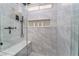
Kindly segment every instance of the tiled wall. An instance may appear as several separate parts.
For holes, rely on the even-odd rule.
[[[40,10],[40,11],[36,11],[35,12],[33,11],[33,12],[31,12],[28,14],[28,21],[30,19],[32,20],[33,19],[33,20],[36,20],[36,19],[39,20],[39,19],[50,19],[50,23],[51,24],[50,27],[32,27],[32,28],[30,27],[28,28],[28,33],[29,35],[28,35],[29,40],[31,40],[32,41],[32,49],[33,51],[31,51],[41,55],[56,55],[56,27],[55,26],[56,26],[56,20],[54,20],[56,17],[54,17],[54,16],[56,16],[56,13],[55,13],[56,9],[54,9],[55,7],[53,7],[52,9]],[[55,14],[55,15],[54,14]],[[52,17],[53,16],[53,17]]]
[[[32,50],[34,51],[31,51],[42,55],[56,55],[56,41],[55,32],[55,28],[53,29],[50,27],[41,28],[43,27],[39,28],[29,28],[29,40],[33,41],[32,42]]]
[[[72,25],[75,24],[71,22],[75,22],[72,20],[78,19],[78,16],[76,19],[76,16],[75,15],[77,14],[79,13],[77,13],[74,15],[73,12],[73,10],[78,11],[79,7],[78,9],[78,4],[71,4],[57,3],[59,4],[54,4],[53,8],[51,9],[49,9],[37,11],[33,12],[35,11],[29,13],[28,16],[29,16],[28,19],[35,19],[33,20],[38,19],[36,20],[43,18],[49,18],[51,21],[51,25],[50,27],[42,28],[29,28],[28,32],[29,36],[28,35],[29,41],[30,39],[33,43],[33,47],[32,45],[33,49],[33,51],[37,52],[35,53],[40,53],[42,56],[42,54],[45,55],[77,55],[78,53],[78,40],[77,38],[76,40],[76,35],[78,39],[78,36],[76,34],[74,39],[74,26],[72,30]],[[78,27],[76,27],[75,32],[77,28]],[[74,18],[73,16],[75,16]]]
[[[57,55],[70,55],[71,39],[71,26],[72,12],[72,4],[58,4],[57,7]]]

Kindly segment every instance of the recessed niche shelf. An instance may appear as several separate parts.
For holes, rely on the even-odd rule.
[[[50,19],[41,19],[39,20],[29,20],[28,23],[28,27],[49,27],[50,23]]]

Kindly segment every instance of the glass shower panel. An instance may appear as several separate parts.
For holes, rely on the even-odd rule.
[[[3,15],[2,17],[1,15],[1,40],[3,44],[1,47],[2,52],[4,49],[5,51],[5,49],[10,47],[11,45],[12,47],[13,42],[12,39],[12,35],[14,34],[12,34],[14,30],[13,30],[9,28],[14,27],[13,24],[15,22],[11,22],[12,19],[8,18],[8,17]]]
[[[1,47],[1,51],[3,51],[7,49],[8,48],[12,47],[12,46],[17,44],[22,41],[21,34],[20,26],[21,28],[20,24],[21,23],[19,23],[14,19],[12,19],[7,16],[1,16],[1,42],[3,45]]]
[[[71,46],[72,44],[71,49],[71,55],[78,55],[79,53],[78,54],[79,50],[77,49],[79,49],[78,45],[79,46],[78,42],[79,40],[79,4],[75,3],[77,4],[73,4],[72,6],[72,10],[73,14],[71,22],[72,27],[71,28]]]
[[[7,41],[4,40],[7,40],[12,37],[8,34],[9,32],[9,30],[4,28],[8,28],[8,25],[10,25],[10,21],[7,20],[10,20],[5,17],[6,16],[1,16],[1,42],[3,45],[1,47],[1,51],[2,51],[4,47],[4,49],[8,46],[6,45],[10,45],[11,44]],[[6,21],[4,21],[5,18]]]
[[[0,21],[0,44],[1,42],[1,19]],[[1,43],[0,45],[0,52],[1,50]]]

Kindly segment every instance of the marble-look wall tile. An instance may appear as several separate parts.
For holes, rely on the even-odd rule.
[[[72,10],[71,6],[73,5],[69,4],[66,5],[65,3],[65,5],[59,4],[58,3],[57,10],[57,55],[70,55],[71,39],[71,24],[72,14]]]
[[[47,9],[46,11],[42,10],[40,11],[30,12],[28,20],[29,19],[33,19],[31,18],[35,19],[39,19],[39,17],[42,18],[49,18],[50,20],[51,25],[50,26],[49,28],[29,28],[28,31],[29,37],[28,35],[29,40],[33,41],[34,42],[33,45],[33,51],[34,51],[41,54],[48,55],[56,55],[60,56],[58,55],[62,56],[65,55],[63,56],[68,56],[74,54],[72,55],[77,55],[78,53],[78,28],[77,26],[78,24],[78,16],[79,18],[78,11],[79,13],[78,8],[79,10],[78,5],[79,4],[74,4],[76,5],[69,3],[71,4],[57,3],[59,4],[54,4],[54,6],[51,10]],[[75,27],[74,26],[74,24],[77,24]],[[73,8],[71,7],[74,6]],[[72,13],[74,12],[75,14]],[[75,28],[75,29],[74,31],[74,27]],[[73,25],[72,23],[73,21]]]
[[[32,42],[32,46],[33,52],[34,52],[44,55],[56,55],[56,44],[55,36],[54,33],[55,35],[54,31],[56,30],[49,27],[45,27],[47,28],[29,28],[29,37],[28,35],[29,40],[33,41]],[[50,31],[54,30],[53,31],[53,32]],[[31,37],[30,38],[30,36],[31,36]]]

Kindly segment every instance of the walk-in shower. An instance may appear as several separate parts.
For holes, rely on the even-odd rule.
[[[36,56],[63,56],[61,55],[66,56],[73,56],[71,55],[76,56],[74,55],[78,56],[79,54],[79,42],[78,44],[79,40],[79,4],[75,3],[76,4],[72,3],[38,3],[34,4],[36,3],[31,4],[33,3],[28,3],[28,5],[25,3],[1,3],[0,6],[0,56],[14,55],[17,56],[29,56],[27,55]],[[28,11],[27,9],[28,7]]]

